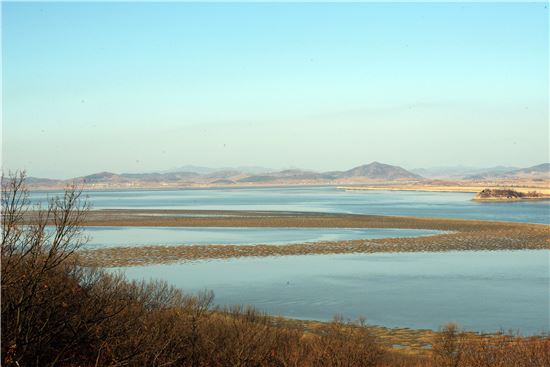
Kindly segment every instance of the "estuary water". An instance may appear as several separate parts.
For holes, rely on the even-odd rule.
[[[364,315],[369,323],[383,326],[438,329],[442,325],[450,321],[458,322],[464,329],[488,332],[512,330],[527,335],[549,331],[549,270],[550,250],[530,250],[526,251],[474,251],[431,253],[400,253],[320,255],[214,260],[180,264],[134,267],[123,269],[129,277],[135,279],[163,279],[189,292],[196,292],[206,288],[215,291],[215,303],[219,305],[250,304],[272,314],[302,319],[330,320],[337,313],[351,319]]]
[[[411,237],[435,235],[444,232],[435,230],[402,229],[386,228],[377,229],[341,228],[265,228],[205,227],[85,227],[83,233],[91,238],[85,247],[90,248],[95,248],[164,245],[188,245],[227,244],[249,245],[262,244],[279,245],[310,242],[384,238],[391,237]]]
[[[550,314],[550,250],[520,251],[366,254],[321,255],[230,259],[127,268],[123,269],[131,279],[163,279],[191,294],[205,288],[215,291],[217,305],[250,304],[270,313],[301,319],[330,320],[337,312],[352,320],[364,314],[369,323],[386,326],[436,329],[449,321],[456,321],[465,329],[481,331],[513,330],[527,335],[549,331]],[[292,211],[435,217],[543,223],[550,224],[550,201],[532,201],[483,203],[472,201],[473,194],[394,191],[345,191],[332,187],[264,188],[98,191],[86,192],[94,208],[136,208],[155,209]],[[167,244],[245,244],[262,243],[277,244],[329,240],[429,235],[437,231],[415,231],[398,229],[224,228],[106,228],[87,228],[92,238],[91,247]],[[31,196],[36,203],[56,193],[33,192]]]
[[[229,188],[158,190],[88,191],[89,199],[95,209],[118,208],[213,210],[257,210],[264,211],[273,210],[386,215],[454,218],[541,223],[550,223],[550,200],[487,203],[472,201],[473,193],[452,193],[397,191],[347,191],[331,187],[270,187],[268,188]],[[57,193],[32,192],[31,198],[37,203]]]

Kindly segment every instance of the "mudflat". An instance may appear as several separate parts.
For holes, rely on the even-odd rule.
[[[318,254],[394,252],[487,250],[550,249],[550,225],[540,224],[453,219],[340,214],[293,212],[245,211],[226,211],[118,209],[114,210],[94,210],[88,214],[83,226],[113,226],[128,227],[132,226],[173,227],[276,227],[331,228],[390,228],[443,230],[445,233],[432,236],[419,237],[371,239],[335,241],[281,245],[260,244],[256,245],[201,245],[120,247],[78,251],[78,255],[85,265],[107,267],[133,266],[158,263],[166,263],[204,259],[217,259],[248,256],[276,256]],[[32,223],[33,217],[32,211],[25,220]]]

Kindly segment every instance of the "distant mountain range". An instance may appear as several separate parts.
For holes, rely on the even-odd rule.
[[[253,184],[336,184],[340,183],[344,184],[365,182],[374,180],[379,181],[415,181],[423,179],[420,175],[408,171],[401,167],[375,162],[343,171],[317,172],[308,170],[292,169],[271,172],[265,171],[260,167],[231,168],[215,170],[197,166],[185,166],[181,168],[195,169],[195,171],[183,171],[171,170],[162,172],[140,173],[124,173],[118,174],[110,172],[101,172],[66,180],[56,180],[44,178],[29,177],[28,182],[31,186],[51,187],[64,185],[70,182],[77,182],[88,186],[105,188],[112,187],[121,187],[186,186],[199,184],[218,185]]]
[[[163,171],[160,171],[160,173],[188,172],[192,172],[202,174],[206,174],[213,173],[221,171],[237,171],[245,173],[256,174],[275,171],[273,169],[264,167],[256,166],[247,166],[227,167],[215,168],[202,166],[190,165],[182,166]]]
[[[183,171],[171,170],[162,172],[140,173],[123,173],[101,172],[66,180],[59,180],[44,178],[29,177],[27,183],[34,188],[60,188],[71,182],[76,182],[90,188],[106,188],[129,187],[142,188],[165,187],[183,187],[207,185],[219,186],[242,185],[279,185],[306,184],[362,184],[386,182],[427,182],[434,179],[487,181],[500,179],[509,180],[519,179],[538,180],[545,180],[550,179],[550,164],[546,163],[526,168],[502,167],[502,166],[483,169],[470,169],[466,167],[456,167],[428,169],[418,169],[409,171],[401,167],[377,162],[373,162],[343,171],[316,172],[311,170],[291,169],[276,171],[265,171],[260,167],[213,169],[196,166],[185,166],[181,168],[195,169],[197,171]]]
[[[518,167],[503,166],[499,166],[484,168],[479,168],[464,166],[440,166],[442,167],[422,168],[411,169],[411,172],[415,173],[427,178],[456,179],[461,179],[478,175],[485,175],[483,176],[495,175],[519,169]]]
[[[411,172],[418,174],[426,178],[435,179],[476,180],[505,179],[546,179],[550,178],[550,163],[542,164],[526,168],[522,168],[506,166],[498,166],[486,168],[477,168],[461,166],[440,167],[428,168],[422,168],[412,169]]]
[[[477,180],[483,180],[499,178],[518,179],[533,179],[535,180],[550,179],[550,163],[545,163],[527,168],[515,169],[511,170],[502,172],[490,172],[492,171],[483,172],[465,177],[466,179]]]

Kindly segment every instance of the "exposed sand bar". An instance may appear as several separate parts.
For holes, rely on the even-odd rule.
[[[325,228],[386,228],[425,229],[466,232],[474,231],[476,232],[488,230],[496,231],[521,229],[548,232],[550,225],[511,222],[472,220],[448,218],[436,218],[374,215],[329,213],[282,211],[214,210],[176,210],[154,209],[103,209],[93,210],[87,213],[83,226],[103,226],[126,227],[138,226],[165,227],[274,227],[289,228],[296,227]],[[31,211],[24,221],[31,222],[35,214]]]
[[[289,212],[222,211],[145,210],[99,210],[90,212],[84,226],[149,226],[172,227],[299,227],[322,228],[391,228],[443,230],[449,233],[423,237],[372,239],[309,243],[282,245],[202,245],[123,247],[80,251],[79,255],[86,265],[109,267],[129,266],[206,259],[218,259],[248,256],[276,256],[318,254],[394,252],[446,251],[459,250],[491,250],[550,249],[550,225],[453,219],[310,213]]]
[[[88,215],[84,226],[148,226],[171,227],[245,227],[388,228],[429,229],[448,231],[452,233],[425,237],[361,240],[280,245],[239,246],[235,245],[160,246],[112,248],[80,251],[78,255],[86,266],[119,267],[248,256],[273,256],[316,254],[399,252],[469,250],[539,249],[550,249],[550,225],[451,219],[314,213],[293,212],[169,210],[93,210]],[[421,330],[405,328],[391,328],[369,325],[369,330],[389,346],[396,345],[411,351],[422,353],[430,346],[436,333],[431,330]],[[283,325],[303,329],[313,333],[320,332],[327,324],[319,321],[296,320],[279,317],[278,322]],[[478,337],[492,337],[489,333]],[[479,334],[467,333],[472,337]]]

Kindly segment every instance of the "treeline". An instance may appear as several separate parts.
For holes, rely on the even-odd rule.
[[[392,350],[371,335],[368,328],[360,324],[351,324],[336,320],[314,333],[280,324],[276,319],[248,307],[212,308],[213,293],[205,292],[195,296],[189,296],[163,282],[129,282],[121,275],[79,266],[76,250],[85,242],[80,231],[80,225],[89,207],[75,188],[68,189],[63,197],[51,200],[32,225],[20,225],[30,205],[23,174],[2,179],[1,360],[3,366],[310,366],[473,366],[550,366],[550,338],[516,338],[510,337],[470,338],[451,325],[438,334],[431,352],[415,355]],[[54,224],[54,231],[45,231],[46,222]]]

